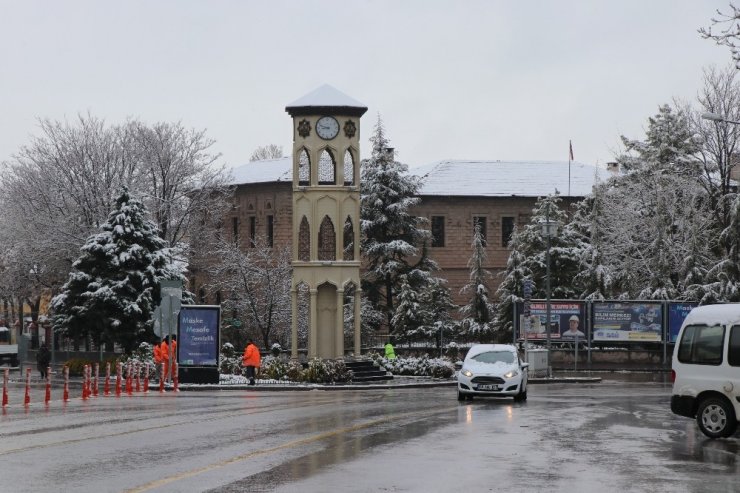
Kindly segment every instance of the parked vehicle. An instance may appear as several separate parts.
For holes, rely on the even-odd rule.
[[[675,414],[696,419],[699,429],[710,438],[729,437],[735,433],[738,423],[737,418],[740,414],[740,303],[697,307],[688,314],[681,327],[672,359],[672,374],[673,386],[670,410]]]
[[[6,327],[0,327],[0,365],[8,363],[10,367],[15,367],[19,365],[18,356],[18,344],[10,344],[11,340],[11,335],[10,330]]]
[[[515,401],[523,401],[527,399],[527,368],[529,364],[522,361],[515,347],[511,345],[499,344],[478,344],[471,347],[466,356],[461,369],[457,374],[458,400],[471,399],[475,396],[512,396]]]

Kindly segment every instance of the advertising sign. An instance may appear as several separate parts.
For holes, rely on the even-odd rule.
[[[586,339],[585,318],[585,303],[578,301],[550,301],[550,340],[571,340],[576,338]],[[524,338],[523,330],[529,322],[526,334],[527,339],[547,339],[546,329],[547,313],[547,303],[540,300],[532,300],[529,306],[530,316],[526,319],[522,303],[517,304],[517,317],[519,338]]]
[[[662,341],[662,324],[663,316],[662,304],[658,302],[594,302],[592,306],[593,312],[593,341]]]
[[[688,313],[699,304],[696,303],[669,303],[668,308],[668,318],[669,342],[675,342],[677,338],[681,326]]]
[[[219,332],[220,322],[220,306],[182,305],[178,319],[178,361],[181,366],[218,366],[220,336]]]

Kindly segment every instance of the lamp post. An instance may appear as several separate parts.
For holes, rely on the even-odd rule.
[[[740,121],[736,121],[728,119],[718,114],[709,112],[704,112],[706,113],[702,113],[701,118],[712,121],[729,123],[739,125]]]
[[[550,259],[551,237],[557,235],[558,222],[550,220],[550,203],[548,202],[546,209],[546,220],[540,221],[542,234],[547,239],[546,260],[546,334],[547,360],[548,376],[550,376],[551,325],[551,305],[550,301],[551,293],[550,270]]]

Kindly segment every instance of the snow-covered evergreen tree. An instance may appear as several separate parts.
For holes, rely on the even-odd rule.
[[[494,324],[497,328],[505,333],[513,333],[513,311],[516,304],[523,300],[523,287],[525,279],[532,279],[532,273],[527,264],[525,255],[523,252],[524,246],[519,229],[515,229],[509,245],[511,249],[507,262],[506,268],[501,274],[502,280],[496,292],[496,298],[498,302],[495,306],[495,317]]]
[[[160,238],[155,224],[147,218],[147,210],[140,201],[130,197],[128,189],[124,187],[105,223],[101,225],[100,232],[89,237],[81,250],[81,255],[74,263],[69,279],[60,292],[51,302],[54,313],[54,330],[73,337],[92,336],[97,342],[117,342],[130,352],[142,341],[153,337],[151,314],[160,300],[160,280],[165,279],[167,260],[162,252],[167,243]]]
[[[409,282],[418,289],[412,269],[429,270],[417,266],[429,262],[424,254],[416,265],[411,265],[411,259],[419,253],[418,248],[429,238],[429,231],[423,228],[425,220],[410,214],[410,208],[419,203],[418,193],[421,179],[408,174],[408,167],[394,160],[393,151],[385,134],[380,116],[371,140],[373,147],[371,158],[362,161],[361,174],[362,189],[361,202],[361,223],[362,237],[361,250],[367,266],[362,282],[362,289],[377,310],[383,312],[389,327],[395,314],[395,299],[400,287],[400,275],[410,275]]]
[[[428,314],[423,310],[420,301],[421,295],[409,281],[408,276],[404,274],[399,277],[400,287],[398,291],[398,303],[396,307],[394,315],[391,321],[392,331],[400,340],[407,340],[413,338],[418,335],[418,329],[424,325],[424,321],[430,318]]]
[[[470,270],[469,282],[462,288],[461,292],[470,296],[467,304],[459,309],[464,318],[461,323],[464,332],[479,337],[492,336],[494,329],[492,324],[493,318],[493,307],[489,297],[489,282],[492,276],[484,266],[487,258],[479,224],[475,224],[472,246],[472,254],[468,262]]]

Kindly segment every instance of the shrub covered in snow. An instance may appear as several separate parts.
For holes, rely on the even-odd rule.
[[[142,341],[136,349],[132,351],[131,355],[122,355],[117,361],[122,363],[124,374],[126,374],[126,368],[130,361],[133,365],[139,364],[140,369],[142,377],[146,370],[146,364],[149,363],[149,378],[153,378],[157,376],[159,370],[154,362],[153,351],[153,345]],[[111,374],[115,374],[116,368],[116,361],[111,362]],[[101,364],[101,375],[104,370],[105,366]]]
[[[426,376],[436,378],[449,378],[453,376],[455,371],[453,363],[443,358],[430,358],[426,355],[418,358],[413,357],[405,358],[387,359],[376,353],[370,353],[370,357],[378,365],[395,375],[416,376]]]
[[[272,356],[277,357],[279,356],[282,350],[282,346],[278,343],[273,343],[270,350]]]
[[[323,360],[319,358],[314,358],[309,361],[308,367],[303,373],[303,380],[307,382],[316,383],[338,383],[351,382],[353,378],[353,372],[347,368],[342,360]]]
[[[242,373],[241,355],[237,352],[231,343],[223,343],[220,354],[219,370],[221,374],[230,374],[241,375]]]

